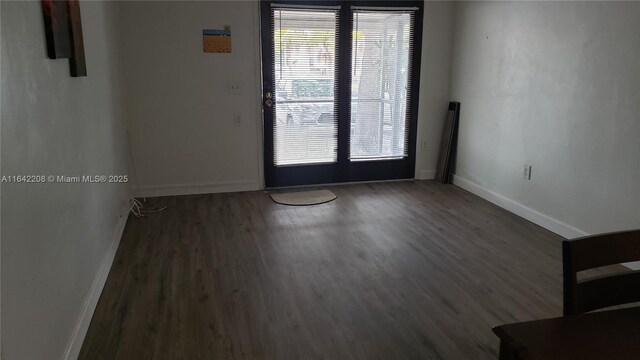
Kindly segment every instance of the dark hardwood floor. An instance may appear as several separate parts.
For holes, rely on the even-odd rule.
[[[168,206],[167,210],[144,218],[130,217],[110,273],[81,351],[80,359],[497,359],[499,343],[490,328],[505,323],[562,315],[562,274],[560,237],[456,187],[428,181],[407,181],[329,187],[339,198],[331,203],[307,207],[289,207],[273,203],[265,192],[252,192],[155,198],[148,200],[146,208]]]

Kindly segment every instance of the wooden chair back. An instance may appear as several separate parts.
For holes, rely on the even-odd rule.
[[[563,267],[564,315],[574,315],[606,307],[640,301],[640,271],[634,271],[599,277],[577,282],[577,272],[603,266],[636,261],[640,261],[640,230],[635,230],[603,234],[563,241]]]

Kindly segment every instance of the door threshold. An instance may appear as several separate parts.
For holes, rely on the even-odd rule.
[[[273,190],[287,189],[308,188],[325,187],[343,185],[368,184],[374,183],[393,182],[401,182],[414,181],[419,179],[413,178],[406,178],[404,179],[398,179],[376,180],[363,181],[341,182],[328,183],[314,184],[310,184],[289,186],[277,187],[266,187],[263,189],[264,191]]]

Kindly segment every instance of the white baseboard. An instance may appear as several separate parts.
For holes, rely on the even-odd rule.
[[[459,176],[454,175],[453,183],[458,186],[495,204],[538,225],[563,237],[569,239],[589,235],[588,233],[560,221],[496,193]]]
[[[128,218],[129,213],[128,202],[127,207],[121,214],[113,232],[111,243],[104,257],[85,300],[79,317],[64,355],[63,359],[68,360],[74,360],[78,358],[82,345],[98,302],[105,284],[113,262]]]
[[[567,239],[571,239],[579,237],[592,235],[588,233],[523,205],[472,182],[459,176],[454,175],[453,183],[458,186],[507,210],[532,222]],[[640,270],[640,262],[631,262],[621,264],[632,270]]]
[[[623,263],[621,264],[628,268],[632,270],[640,270],[640,261],[638,261],[634,262]]]
[[[199,194],[218,193],[235,192],[259,190],[260,187],[257,181],[241,181],[237,182],[217,183],[200,183],[180,184],[153,186],[145,186],[134,188],[133,190],[136,197],[156,197],[165,196],[184,195]]]
[[[435,179],[436,171],[437,170],[421,170],[420,172],[419,170],[418,178],[416,179],[423,180],[428,180]]]

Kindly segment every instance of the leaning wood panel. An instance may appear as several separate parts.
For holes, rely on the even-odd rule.
[[[447,119],[443,131],[441,139],[441,143],[438,160],[436,172],[436,180],[440,182],[445,182],[445,175],[448,162],[448,157],[451,145],[452,138],[453,134],[454,118],[454,112],[448,109],[447,115]]]
[[[436,173],[436,180],[442,183],[446,184],[451,182],[452,173],[456,149],[457,143],[457,137],[459,117],[460,103],[456,102],[450,102],[447,116],[447,120],[443,129]]]

